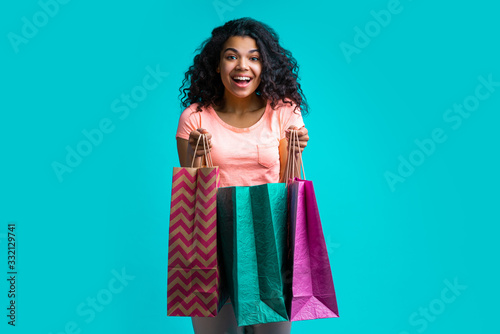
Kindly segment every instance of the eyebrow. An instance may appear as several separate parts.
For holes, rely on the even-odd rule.
[[[230,47],[228,48],[226,48],[223,53],[227,52],[228,51],[232,51],[236,53],[240,53],[235,49]],[[260,52],[259,49],[252,49],[247,53]]]

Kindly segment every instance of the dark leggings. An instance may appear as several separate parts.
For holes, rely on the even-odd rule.
[[[232,305],[229,301],[221,309],[216,317],[192,317],[192,323],[195,334],[255,334],[289,334],[291,330],[291,322],[288,321],[254,325],[250,326],[238,327]]]

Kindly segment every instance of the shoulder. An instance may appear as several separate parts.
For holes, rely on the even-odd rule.
[[[281,110],[285,111],[290,112],[300,113],[300,107],[297,106],[295,102],[290,99],[286,98],[283,100],[285,101],[281,100],[278,101],[275,109]]]
[[[180,117],[180,121],[184,121],[195,118],[199,119],[201,115],[200,113],[206,113],[207,108],[203,107],[200,107],[202,111],[198,111],[198,106],[201,104],[197,103],[193,103],[184,109],[181,113]]]
[[[301,111],[299,106],[296,105],[296,103],[289,99],[285,99],[285,101],[281,100],[277,102],[276,106],[274,109],[274,113],[278,114],[281,117],[289,117],[295,114],[296,115],[301,115]]]
[[[278,102],[272,117],[278,123],[281,130],[280,139],[284,138],[285,136],[284,130],[289,128],[291,126],[295,126],[299,128],[303,126],[304,124],[301,113],[300,106],[297,106],[293,101],[289,99],[285,99],[285,101],[281,100]]]
[[[200,107],[201,109],[201,111],[198,111],[198,106],[200,106],[200,103],[193,103],[186,107],[182,112],[182,114],[190,114],[200,112],[206,111],[204,110],[208,109],[204,107]]]

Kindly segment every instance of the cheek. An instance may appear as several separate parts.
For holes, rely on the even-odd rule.
[[[231,79],[227,71],[225,71],[221,73],[221,80],[226,83],[228,83],[232,80]]]
[[[262,73],[259,73],[257,80],[255,80],[255,82],[258,86],[261,82],[262,80]]]
[[[257,67],[254,71],[254,73],[258,74],[259,80],[260,80],[262,73],[262,69],[261,67]]]
[[[220,74],[223,76],[228,76],[232,69],[226,64],[221,64],[221,70]]]

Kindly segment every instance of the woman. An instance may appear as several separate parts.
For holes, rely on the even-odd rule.
[[[182,167],[189,167],[195,154],[195,166],[200,166],[204,147],[195,148],[201,132],[206,135],[214,166],[219,166],[220,186],[250,186],[267,183],[284,182],[287,159],[289,129],[298,130],[300,151],[304,150],[309,139],[307,130],[304,126],[301,113],[307,113],[307,104],[298,81],[298,66],[291,53],[280,46],[277,34],[267,25],[250,18],[242,18],[230,21],[212,31],[212,36],[203,43],[194,59],[194,63],[186,73],[180,91],[184,94],[181,105],[185,108],[181,115],[176,136],[179,159]],[[229,301],[214,318],[192,317],[195,334],[243,333],[243,328],[237,326],[232,306]],[[249,326],[255,333],[290,333],[291,327],[290,321]]]

